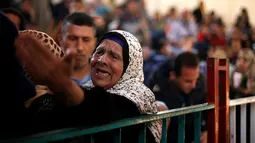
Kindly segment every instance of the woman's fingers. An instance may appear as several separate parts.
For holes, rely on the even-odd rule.
[[[60,60],[53,56],[47,48],[45,48],[43,44],[39,41],[30,35],[26,34],[20,34],[16,40],[15,42],[16,50],[16,54],[23,64],[25,65],[28,72],[36,77],[37,79],[42,80],[46,80],[50,77],[50,73],[52,73],[57,66]]]
[[[66,51],[65,56],[61,64],[62,64],[63,68],[63,72],[64,71],[69,73],[66,73],[66,75],[71,76],[72,74],[73,69],[75,60],[76,53],[77,53],[75,49],[71,49],[71,48],[67,50]]]

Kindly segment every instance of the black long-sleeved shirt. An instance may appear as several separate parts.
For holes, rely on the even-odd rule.
[[[100,88],[95,88],[91,90],[84,89],[85,94],[85,99],[80,105],[73,107],[66,107],[61,105],[54,99],[54,95],[44,95],[35,100],[32,104],[30,108],[30,115],[31,113],[34,119],[33,122],[34,131],[38,132],[60,128],[67,127],[79,126],[81,125],[85,127],[93,127],[111,123],[117,120],[133,117],[141,115],[138,109],[135,104],[126,98],[121,96],[111,94]],[[121,137],[123,143],[133,143],[138,142],[138,135],[142,125],[137,125],[123,128]],[[93,137],[95,143],[108,143],[114,142],[114,137],[118,132],[120,130],[114,130],[96,134]],[[148,142],[155,142],[148,128],[147,135]],[[83,137],[83,141],[88,139],[87,137]]]

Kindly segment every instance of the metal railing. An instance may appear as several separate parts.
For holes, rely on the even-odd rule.
[[[233,143],[239,142],[244,143],[248,142],[253,143],[255,143],[255,111],[255,97],[245,97],[247,98],[243,98],[232,100],[229,102],[230,112],[230,142]]]
[[[214,105],[205,103],[206,104],[203,104],[192,106],[176,109],[165,111],[159,112],[158,114],[154,115],[149,115],[122,120],[109,124],[97,127],[90,128],[82,127],[74,128],[70,128],[59,130],[32,135],[27,137],[13,139],[4,141],[5,142],[12,142],[33,143],[41,143],[58,141],[80,136],[89,135],[90,135],[101,132],[116,129],[120,129],[124,127],[131,126],[139,124],[144,124],[157,120],[163,120],[163,128],[162,143],[166,142],[166,121],[165,119],[177,116],[181,119],[181,123],[180,121],[179,124],[183,125],[185,121],[185,117],[184,119],[185,114],[193,113],[197,113],[195,117],[195,126],[196,126],[194,130],[195,134],[195,140],[198,140],[198,143],[200,142],[200,124],[201,116],[200,112],[203,111],[207,110],[214,109]],[[185,128],[182,127],[184,126],[179,126],[179,131],[182,135],[179,136],[179,139],[182,143],[184,138],[183,133],[184,135]],[[146,140],[144,133],[141,133],[139,138],[142,140],[139,142],[145,142]],[[121,140],[121,134],[117,140],[119,140],[117,142]],[[143,132],[146,127],[146,126],[142,129]]]

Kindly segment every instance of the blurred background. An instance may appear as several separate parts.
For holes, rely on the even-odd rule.
[[[250,79],[249,86],[252,85],[251,89],[255,89],[255,62],[254,58],[255,42],[255,31],[254,27],[255,19],[253,13],[255,13],[255,0],[0,0],[0,8],[16,25],[19,30],[30,29],[34,29],[46,32],[54,38],[58,42],[58,36],[60,32],[62,20],[69,14],[75,12],[85,12],[93,17],[97,29],[96,36],[99,37],[107,31],[115,29],[122,29],[130,32],[138,38],[144,50],[145,71],[145,82],[154,71],[149,68],[155,65],[159,65],[163,61],[153,61],[152,64],[150,60],[156,50],[156,53],[166,57],[175,57],[186,50],[197,54],[200,60],[200,72],[206,77],[206,57],[214,57],[227,58],[231,61],[230,68],[232,81],[234,78],[234,72],[242,73],[246,78]],[[247,51],[251,54],[248,59],[244,56]]]

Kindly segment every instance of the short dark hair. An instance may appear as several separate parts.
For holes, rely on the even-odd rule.
[[[5,14],[12,14],[19,17],[20,21],[19,28],[18,26],[19,30],[25,30],[26,24],[25,18],[24,17],[22,13],[18,10],[14,8],[10,7],[8,8],[2,9],[2,12]]]
[[[175,73],[177,77],[180,76],[181,76],[181,69],[184,67],[194,68],[198,67],[199,63],[199,59],[198,58],[194,53],[190,52],[185,52],[183,53],[182,53],[176,57],[174,67]]]
[[[83,12],[75,12],[69,15],[63,20],[62,27],[62,33],[66,32],[67,29],[69,24],[72,24],[80,26],[86,26],[94,28],[96,34],[96,27],[95,29],[94,19],[90,16],[87,14]]]

